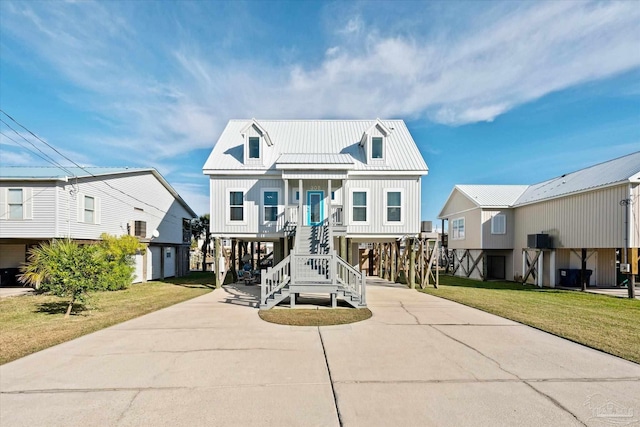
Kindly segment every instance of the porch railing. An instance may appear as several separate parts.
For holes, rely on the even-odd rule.
[[[331,221],[331,225],[335,225],[340,226],[344,225],[344,223],[343,206],[339,205],[332,205],[331,208],[331,215],[330,217]]]
[[[292,254],[293,262],[293,268],[292,273],[294,276],[294,284],[310,283],[317,284],[328,284],[335,283],[332,273],[336,270],[333,266],[333,255],[297,254]]]

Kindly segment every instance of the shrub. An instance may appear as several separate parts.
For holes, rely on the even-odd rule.
[[[143,250],[144,246],[133,236],[126,235],[118,237],[103,233],[98,247],[103,263],[103,270],[99,280],[98,288],[104,290],[118,290],[125,289],[133,282],[133,275],[135,270],[133,257],[139,250]]]
[[[29,261],[21,269],[22,273],[19,279],[23,282],[44,291],[58,296],[70,298],[65,317],[68,317],[76,301],[83,302],[90,291],[96,290],[98,279],[103,269],[104,264],[96,246],[89,245],[81,246],[74,242],[66,240],[55,240],[51,242],[43,243],[29,251]]]

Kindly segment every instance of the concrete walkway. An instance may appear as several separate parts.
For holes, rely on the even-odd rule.
[[[229,287],[55,347],[0,367],[0,426],[248,426],[358,426],[575,426],[640,425],[640,366],[483,312],[378,280],[371,280],[367,299],[375,316],[361,323],[329,327],[290,327],[264,323],[258,318],[253,295],[241,286]]]

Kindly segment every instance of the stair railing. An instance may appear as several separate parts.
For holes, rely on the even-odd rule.
[[[364,272],[359,271],[354,267],[338,256],[334,250],[333,252],[336,268],[336,280],[347,290],[354,295],[359,295],[361,305],[366,305],[366,277]]]
[[[275,266],[276,267],[269,268],[261,273],[261,298],[260,305],[266,305],[268,298],[285,287],[291,280],[291,256],[288,256]]]

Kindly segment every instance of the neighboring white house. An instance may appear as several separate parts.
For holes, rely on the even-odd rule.
[[[63,169],[52,167],[4,167],[0,168],[0,269],[3,286],[13,282],[16,270],[25,260],[30,247],[46,240],[68,238],[80,242],[91,242],[99,240],[102,233],[117,235],[129,234],[139,237],[140,241],[147,244],[147,251],[136,256],[136,282],[187,274],[189,270],[190,221],[196,215],[180,196],[154,168],[131,168],[67,167]]]
[[[390,242],[406,236],[416,236],[420,231],[421,179],[428,169],[404,122],[400,120],[230,120],[202,169],[210,177],[211,217],[211,231],[214,238],[229,238],[247,241],[269,241],[274,243],[274,262],[279,264],[263,282],[263,306],[273,306],[291,294],[319,291],[341,296],[354,305],[364,305],[364,295],[359,291],[345,292],[346,275],[360,272],[350,267],[357,265],[359,242]]]
[[[584,259],[587,269],[592,271],[590,286],[609,286],[618,284],[626,277],[620,275],[619,268],[626,247],[638,248],[640,244],[640,151],[570,173],[533,185],[456,185],[439,214],[439,218],[448,220],[448,248],[452,254],[455,274],[480,279],[504,278],[510,280],[518,276],[541,285],[553,287],[568,284],[572,280],[567,270],[580,270]]]

